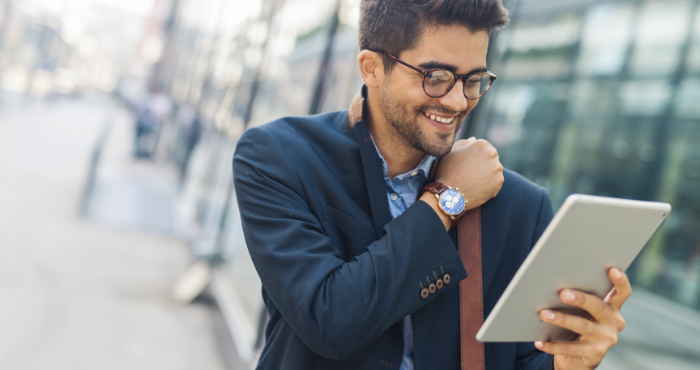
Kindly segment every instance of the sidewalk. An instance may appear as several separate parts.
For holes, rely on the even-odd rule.
[[[127,132],[131,126],[124,112],[105,97],[61,98],[52,103],[22,101],[0,104],[0,288],[0,369],[30,369],[116,369],[223,369],[221,356],[217,349],[210,308],[204,304],[179,305],[170,298],[170,287],[188,266],[189,256],[186,244],[178,238],[152,232],[149,228],[135,229],[83,219],[79,216],[80,198],[92,149],[107,115],[116,117],[114,132]],[[117,140],[118,149],[130,152],[129,141]],[[116,175],[107,171],[107,180]],[[153,176],[155,183],[163,177]]]

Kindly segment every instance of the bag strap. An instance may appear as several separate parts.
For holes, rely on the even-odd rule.
[[[485,363],[484,344],[477,341],[475,337],[483,322],[483,295],[482,274],[481,229],[480,206],[465,213],[458,223],[458,249],[463,264],[469,276],[460,282],[460,331],[461,353],[461,370],[485,370]]]

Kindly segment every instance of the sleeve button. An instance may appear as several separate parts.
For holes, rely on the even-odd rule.
[[[436,289],[436,288],[435,284],[430,284],[428,289],[431,294],[435,293]]]
[[[437,289],[441,289],[443,287],[443,283],[442,279],[438,279],[435,284],[437,288]]]
[[[429,292],[428,289],[425,288],[421,290],[420,294],[423,299],[425,299],[429,296]]]
[[[449,284],[450,283],[450,279],[451,279],[449,274],[446,273],[445,275],[444,273],[443,280],[445,284]]]

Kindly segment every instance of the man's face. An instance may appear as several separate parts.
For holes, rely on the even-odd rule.
[[[391,72],[387,75],[380,89],[381,105],[384,116],[397,132],[400,139],[413,148],[434,156],[441,156],[450,152],[458,129],[467,113],[476,106],[478,100],[466,100],[463,91],[463,81],[459,80],[447,94],[439,98],[430,98],[422,88],[423,76],[410,68],[396,63]],[[409,64],[422,69],[441,68],[448,69],[457,74],[466,74],[486,68],[486,59],[489,37],[486,31],[473,33],[462,25],[430,27],[424,32],[415,48],[403,52],[398,58]]]

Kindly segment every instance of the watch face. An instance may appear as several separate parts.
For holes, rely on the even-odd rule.
[[[447,214],[452,215],[457,215],[461,213],[465,208],[465,204],[464,199],[461,193],[453,189],[448,189],[440,194],[440,206]]]

